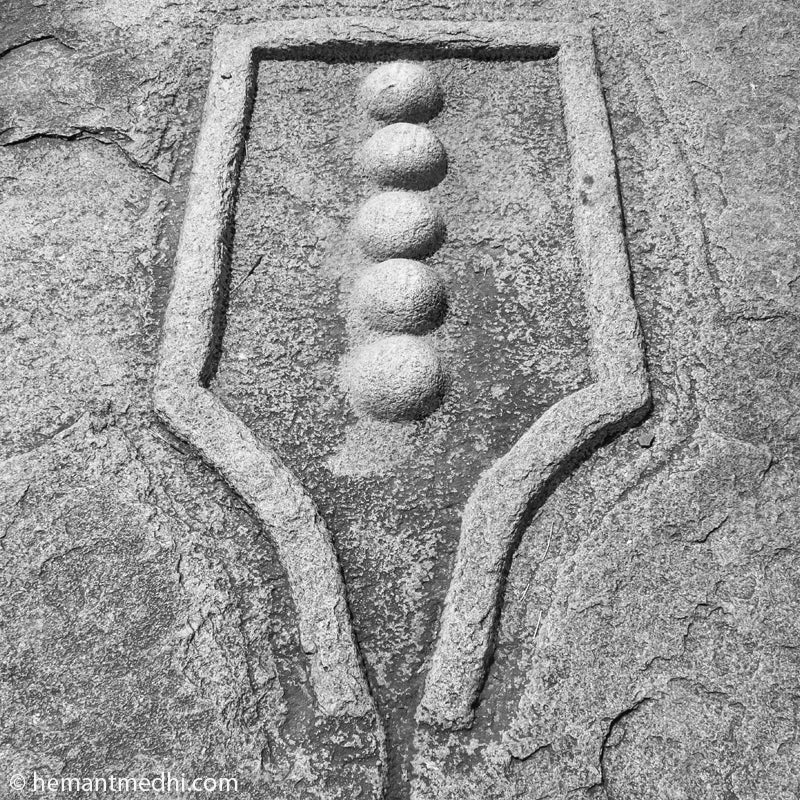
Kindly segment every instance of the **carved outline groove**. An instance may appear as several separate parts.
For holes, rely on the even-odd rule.
[[[429,54],[477,56],[493,53],[539,58],[557,57],[571,161],[575,235],[583,268],[584,291],[590,327],[594,384],[563,398],[540,417],[503,458],[483,473],[464,510],[460,546],[419,713],[423,720],[448,727],[469,726],[489,658],[503,584],[512,552],[533,506],[543,501],[552,487],[583,455],[605,438],[639,421],[647,412],[650,400],[641,334],[631,291],[611,138],[589,28],[523,22],[414,22],[367,18],[335,18],[221,26],[215,39],[208,93],[196,150],[154,387],[154,406],[159,417],[175,434],[189,443],[247,501],[274,541],[287,574],[297,612],[301,644],[309,659],[311,680],[321,710],[328,715],[361,717],[375,713],[351,624],[341,574],[329,532],[304,488],[279,457],[209,391],[224,314],[229,248],[237,186],[260,53],[302,58],[306,51],[348,51],[357,55],[424,50]]]

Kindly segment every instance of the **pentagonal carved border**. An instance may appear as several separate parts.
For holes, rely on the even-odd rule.
[[[190,444],[245,499],[273,538],[288,578],[297,612],[301,644],[309,660],[311,681],[321,710],[328,715],[362,717],[375,712],[354,637],[341,574],[329,532],[304,488],[267,443],[262,441],[208,390],[219,336],[236,191],[260,52],[280,52],[300,58],[305,49],[358,53],[421,48],[475,57],[490,52],[557,58],[571,166],[574,224],[590,329],[593,384],[560,400],[539,418],[506,455],[482,474],[465,508],[458,553],[419,712],[421,720],[448,727],[469,726],[490,654],[503,585],[511,555],[530,512],[569,469],[605,438],[639,421],[648,411],[650,397],[641,334],[631,291],[611,136],[589,29],[524,22],[399,21],[366,17],[285,21],[222,27],[216,36],[203,121],[197,144],[154,390],[155,412],[175,434]]]

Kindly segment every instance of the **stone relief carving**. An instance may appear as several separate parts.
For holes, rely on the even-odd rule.
[[[675,800],[796,800],[800,795],[800,551],[796,526],[800,513],[800,339],[797,193],[799,169],[798,3],[541,3],[456,0],[440,5],[219,0],[13,0],[0,4],[0,153],[4,362],[1,401],[0,533],[4,613],[0,638],[3,799],[60,793],[99,796],[123,775],[151,794],[206,776],[236,800]],[[581,448],[538,493],[534,473],[505,478],[515,446],[539,419],[607,380],[604,355],[592,351],[593,291],[574,220],[587,184],[574,172],[565,110],[598,105],[591,69],[575,95],[559,72],[590,22],[615,155],[631,277],[646,346],[653,413],[579,462]],[[346,369],[359,349],[392,335],[430,346],[446,372],[447,386],[436,409],[417,419],[382,419],[354,408]],[[446,236],[434,252],[390,266],[360,250],[352,222],[369,197],[392,191],[419,193],[441,214]],[[220,35],[209,116],[228,128],[211,165],[196,179],[167,342],[175,351],[161,369],[157,399],[196,446],[174,437],[153,413],[152,391],[218,28],[224,22],[242,26]],[[375,119],[360,94],[370,74],[403,63],[423,67],[441,89],[441,109],[428,120]],[[485,578],[451,601],[456,647],[449,646],[442,614],[460,574]],[[465,681],[449,692],[432,667],[448,653]],[[393,20],[279,21],[354,13]]]
[[[345,380],[352,405],[358,413],[386,420],[421,419],[434,411],[440,405],[448,384],[447,370],[432,344],[408,334],[426,333],[442,322],[447,302],[446,289],[437,274],[424,264],[410,259],[431,255],[443,241],[446,227],[441,215],[422,194],[405,190],[432,188],[445,177],[447,160],[445,149],[434,133],[416,123],[431,120],[443,105],[442,90],[429,70],[422,65],[402,61],[379,66],[363,81],[360,102],[374,119],[393,123],[375,132],[361,151],[361,162],[366,174],[377,183],[400,188],[371,196],[361,207],[355,219],[354,232],[365,254],[381,262],[364,270],[353,289],[354,309],[359,318],[371,321],[371,329],[397,332],[361,346],[353,355],[346,369]]]
[[[370,71],[360,88],[359,107],[382,125],[363,143],[356,160],[376,189],[357,209],[349,233],[370,262],[359,272],[343,305],[355,346],[341,357],[341,378],[352,410],[368,424],[403,426],[436,414],[458,372],[440,352],[436,332],[449,324],[448,304],[457,302],[451,280],[424,260],[446,242],[446,215],[426,195],[448,178],[448,143],[425,125],[448,105],[434,71],[424,65],[425,54],[481,58],[487,51],[529,59],[556,58],[569,162],[573,234],[580,268],[589,339],[591,381],[557,400],[534,420],[511,447],[479,474],[461,515],[459,543],[417,714],[418,721],[444,728],[468,727],[485,678],[510,558],[528,519],[562,477],[603,440],[644,418],[650,399],[641,335],[633,301],[619,205],[614,154],[589,31],[582,28],[493,23],[416,23],[397,28],[391,21],[339,19],[224,27],[217,35],[203,125],[198,143],[154,395],[156,411],[173,432],[188,442],[246,500],[274,540],[289,580],[316,700],[326,716],[368,718],[382,728],[365,675],[348,609],[345,588],[330,532],[308,491],[278,453],[210,390],[222,335],[237,187],[254,100],[257,63],[265,52],[303,60],[308,51],[349,50],[355,58],[378,46],[423,53],[422,59],[400,57]],[[379,439],[396,435],[384,427],[375,429]]]

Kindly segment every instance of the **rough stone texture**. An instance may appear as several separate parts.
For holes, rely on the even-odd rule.
[[[355,419],[338,378],[343,356],[365,342],[365,331],[349,314],[353,283],[369,263],[349,235],[354,199],[375,190],[349,167],[354,142],[364,141],[373,124],[357,111],[353,90],[373,64],[344,58],[332,62],[271,60],[261,62],[246,157],[243,164],[232,253],[230,305],[214,391],[301,477],[331,529],[345,576],[354,623],[374,695],[387,730],[390,782],[394,792],[408,792],[410,753],[427,658],[451,572],[463,505],[480,473],[507,450],[537,415],[588,379],[580,268],[573,255],[566,137],[562,122],[555,64],[542,62],[499,62],[460,57],[432,62],[450,102],[431,125],[437,131],[472,129],[472,135],[452,141],[452,171],[430,194],[447,213],[452,236],[429,261],[447,285],[450,307],[444,322],[428,336],[453,370],[453,382],[440,409],[421,422],[401,424]],[[286,242],[281,260],[271,256],[280,241]],[[363,25],[356,32],[367,37],[376,28]],[[503,210],[509,201],[515,210],[504,219]]]
[[[424,64],[400,60],[382,65],[370,73],[363,81],[359,91],[362,108],[372,117],[383,122],[393,123],[400,122],[427,122],[440,112],[444,99],[440,85],[434,76]]]
[[[398,190],[378,193],[368,198],[357,211],[353,224],[353,233],[366,256],[378,261],[394,258],[419,258],[431,255],[440,245],[444,239],[446,226],[441,212],[421,193]]]
[[[596,446],[641,421],[649,410],[650,396],[639,321],[630,292],[629,264],[624,240],[612,143],[591,39],[579,30],[562,33],[557,57],[560,92],[569,154],[570,192],[573,208],[572,218],[587,317],[592,384],[554,402],[520,437],[511,449],[481,474],[463,510],[461,535],[450,587],[445,601],[437,644],[433,653],[418,717],[434,724],[453,727],[469,727],[491,656],[507,572],[517,544],[532,515],[540,508],[558,481]]]
[[[350,404],[358,415],[393,421],[422,419],[438,408],[443,400],[449,382],[446,369],[435,349],[425,338],[406,335],[384,337],[360,347],[347,358],[343,369],[345,386]]]
[[[383,332],[421,334],[433,330],[442,322],[447,310],[447,292],[445,284],[435,271],[423,263],[408,259],[391,259],[365,268],[358,277],[353,287],[348,304],[355,318],[354,323],[363,325],[369,330]]]
[[[418,798],[720,798],[788,800],[798,795],[798,584],[798,354],[797,58],[800,11],[790,2],[547,1],[543,2],[394,3],[394,17],[518,18],[592,23],[615,143],[636,297],[646,342],[655,406],[643,429],[656,437],[646,449],[635,430],[602,448],[552,494],[521,539],[509,576],[494,659],[471,732],[419,731],[409,774]],[[4,771],[145,773],[167,767],[195,774],[239,774],[245,798],[356,797],[370,770],[352,750],[349,771],[323,720],[316,720],[287,583],[273,549],[240,499],[157,424],[150,411],[151,382],[216,24],[299,16],[385,13],[367,2],[279,3],[240,0],[12,2],[0,11],[2,137],[3,379],[3,533],[2,746]],[[385,564],[370,559],[380,541],[407,579],[399,607],[411,620],[423,562],[450,558],[454,542],[439,550],[365,531],[346,544],[362,564],[346,575],[354,611],[385,602]],[[361,644],[379,669],[386,669],[397,626]],[[286,244],[290,264],[318,255],[312,240]],[[501,185],[513,185],[509,165],[503,163]],[[502,252],[480,255],[501,265]]]
[[[359,162],[366,175],[380,185],[405,189],[427,190],[438,184],[446,176],[447,160],[445,148],[436,135],[423,126],[405,123],[394,123],[376,131],[359,152]]]
[[[207,388],[216,368],[218,346],[225,324],[227,254],[232,227],[235,195],[253,82],[252,44],[235,29],[225,28],[216,39],[212,72],[201,135],[195,153],[184,221],[177,252],[173,286],[165,317],[163,338],[153,393],[154,410],[167,426],[224,476],[230,487],[245,499],[275,542],[287,573],[297,613],[301,644],[309,659],[311,678],[318,704],[326,715],[375,718],[373,702],[364,677],[350,621],[340,570],[328,529],[304,487],[269,445],[263,442]],[[383,737],[377,721],[376,742],[379,748]]]

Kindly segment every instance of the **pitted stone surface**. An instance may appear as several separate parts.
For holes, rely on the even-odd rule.
[[[383,122],[425,122],[436,116],[442,108],[444,100],[440,85],[429,69],[422,64],[404,61],[399,61],[383,65],[374,70],[363,82],[360,94],[361,103],[369,115]]]
[[[376,419],[393,421],[422,419],[434,411],[441,403],[448,385],[448,376],[442,361],[429,341],[418,336],[396,335],[383,338],[362,346],[352,353],[343,368],[343,377],[349,399],[356,413]]]
[[[366,175],[379,185],[398,188],[423,190],[432,188],[443,179],[447,171],[447,155],[443,145],[436,135],[424,126],[400,122],[385,126],[372,135],[359,152],[358,160]]]
[[[456,0],[445,7],[395,4],[397,41],[406,41],[408,19],[445,16],[466,33],[482,18],[591,21],[616,144],[634,280],[656,398],[649,450],[627,435],[607,446],[555,492],[523,537],[511,570],[495,656],[472,732],[412,731],[401,719],[414,700],[454,546],[440,509],[463,505],[456,486],[467,483],[467,460],[489,458],[507,444],[494,425],[507,424],[513,440],[514,392],[525,390],[526,360],[547,371],[549,383],[517,398],[535,415],[580,373],[579,349],[570,338],[571,305],[550,302],[576,278],[570,262],[539,257],[544,272],[530,271],[513,221],[543,219],[538,193],[501,136],[501,159],[488,140],[523,104],[532,123],[517,143],[553,133],[540,130],[524,67],[498,60],[488,81],[470,82],[470,64],[431,63],[448,91],[447,111],[430,124],[448,145],[456,184],[442,183],[449,227],[463,226],[474,264],[454,241],[431,259],[445,280],[465,287],[489,373],[502,367],[495,391],[517,387],[489,404],[492,381],[469,383],[475,425],[448,403],[422,423],[341,429],[342,402],[329,386],[346,336],[336,327],[337,283],[325,288],[323,263],[349,288],[349,269],[324,257],[361,186],[341,179],[371,128],[348,138],[325,111],[339,81],[288,64],[273,93],[289,85],[283,174],[266,174],[268,216],[255,198],[236,260],[222,391],[305,477],[326,519],[332,519],[363,654],[393,733],[391,800],[413,794],[415,800],[601,799],[794,800],[799,796],[796,677],[800,668],[797,375],[800,371],[797,264],[798,8],[782,0],[748,3],[563,2]],[[354,734],[317,727],[290,593],[278,559],[241,500],[152,420],[149,388],[207,79],[211,37],[220,23],[285,16],[322,17],[344,13],[342,2],[118,2],[9,0],[0,11],[0,102],[13,130],[2,133],[4,302],[7,384],[1,394],[4,456],[26,452],[3,470],[3,585],[2,704],[11,736],[3,744],[2,786],[15,769],[65,774],[86,770],[136,774],[168,765],[192,775],[236,775],[241,800],[376,797],[359,783],[362,762],[341,768]],[[375,477],[376,451],[387,427],[421,451],[419,424],[439,443],[463,432],[463,448],[450,463],[419,459],[420,485]],[[532,332],[498,353],[492,305],[471,288],[496,279],[509,312],[537,319]],[[352,439],[367,477],[331,478],[322,466]],[[463,196],[477,198],[483,213],[507,208],[497,235],[480,219],[473,229],[456,207]],[[471,147],[500,173],[481,168],[482,190],[459,181]],[[85,409],[111,401],[122,412],[93,418],[86,435],[69,427]],[[374,62],[345,73],[347,106]],[[345,8],[365,18],[389,12],[373,2],[353,0]],[[540,184],[557,217],[571,212],[545,178]],[[295,124],[316,136],[317,149],[297,154]],[[61,207],[72,191],[82,195],[78,220]],[[477,96],[487,113],[485,123],[465,113]],[[460,107],[455,138],[441,122]],[[520,69],[510,88],[493,78]],[[262,147],[276,145],[263,120]],[[550,233],[530,248],[540,257]],[[116,445],[120,425],[131,446]]]
[[[357,248],[350,233],[354,198],[370,190],[352,166],[352,155],[374,130],[368,119],[353,119],[349,104],[353,89],[372,67],[372,63],[263,61],[238,199],[231,282],[232,290],[219,373],[213,385],[228,407],[240,413],[264,441],[270,441],[312,494],[335,539],[362,652],[389,740],[389,800],[407,799],[414,754],[415,711],[452,564],[464,502],[481,472],[516,441],[530,420],[587,379],[586,336],[578,266],[572,256],[567,157],[555,68],[551,62],[488,62],[456,57],[435,62],[448,98],[447,112],[430,123],[448,145],[452,169],[429,196],[447,212],[448,242],[428,260],[447,286],[449,305],[445,323],[427,335],[451,370],[452,384],[438,410],[422,420],[398,423],[354,417],[338,378],[342,359],[366,340],[363,327],[352,329],[346,307],[356,280],[371,263]],[[260,257],[280,249],[284,258]]]
[[[364,253],[370,257],[380,261],[392,258],[417,258],[429,255],[437,249],[444,239],[445,225],[442,215],[423,194],[409,191],[390,191],[379,193],[367,199],[359,209],[353,224],[353,231]]]
[[[409,259],[390,259],[365,269],[353,287],[350,304],[357,317],[369,328],[376,331],[413,334],[425,333],[438,326],[446,313],[447,303],[447,292],[444,283],[435,271],[423,263]]]

